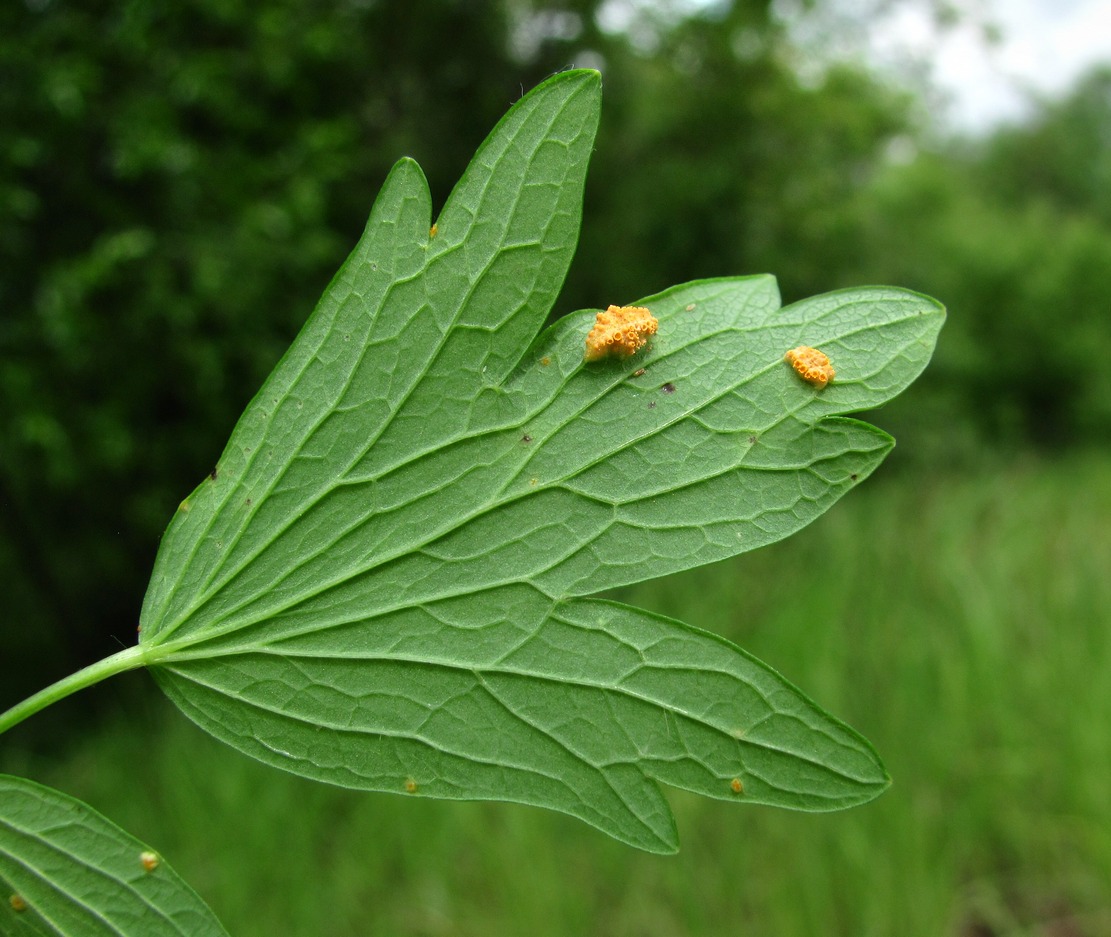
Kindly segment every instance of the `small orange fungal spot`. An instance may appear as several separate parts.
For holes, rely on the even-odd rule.
[[[744,790],[743,784],[739,778],[733,778],[730,783],[730,787],[734,794],[743,794]]]
[[[835,377],[835,372],[827,355],[817,349],[807,346],[799,346],[786,352],[784,358],[803,379],[821,389]]]
[[[434,223],[430,228],[429,235],[430,239],[435,238],[438,232],[438,225]]]
[[[140,853],[140,862],[146,872],[153,872],[159,865],[161,860],[157,853],[150,851],[144,851]]]
[[[540,360],[541,366],[546,367],[550,366],[551,362],[550,356],[543,356]]]
[[[404,786],[406,792],[412,794],[416,793],[418,789],[418,784],[412,777],[405,779]]]
[[[597,314],[596,321],[586,338],[585,361],[594,361],[606,357],[626,358],[636,353],[647,341],[648,337],[656,333],[659,322],[646,307],[619,307],[610,305],[606,310]]]
[[[20,894],[12,894],[10,897],[10,907],[16,912],[24,912],[27,908],[27,902]]]

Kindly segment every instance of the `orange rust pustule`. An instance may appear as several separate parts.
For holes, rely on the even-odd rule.
[[[611,305],[604,311],[598,313],[595,324],[586,338],[585,361],[594,361],[606,357],[626,358],[636,353],[657,330],[659,322],[646,307],[619,307]]]
[[[827,355],[817,349],[807,346],[799,346],[786,352],[785,359],[803,379],[819,388],[823,388],[834,378],[836,373]]]

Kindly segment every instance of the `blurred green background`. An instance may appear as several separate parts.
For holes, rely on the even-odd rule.
[[[798,28],[863,31],[880,7],[915,5],[943,20],[955,11],[937,0],[864,0],[833,15],[821,3],[462,0],[95,3],[30,0],[0,6],[0,710],[131,641],[159,535],[179,500],[210,470],[238,416],[357,239],[387,168],[402,154],[418,158],[440,204],[482,138],[523,90],[572,63],[603,70],[603,121],[588,181],[581,245],[556,313],[638,298],[698,276],[775,272],[787,301],[842,286],[879,281],[926,291],[951,309],[934,364],[901,400],[868,417],[898,436],[899,448],[875,479],[798,537],[755,554],[624,592],[622,597],[727,635],[781,671],[878,745],[896,784],[869,807],[823,817],[729,807],[675,795],[684,852],[672,859],[639,855],[564,817],[507,805],[438,803],[325,789],[261,768],[200,735],[138,674],[118,679],[40,714],[2,739],[0,764],[81,797],[162,851],[238,935],[689,934],[1111,935],[1111,364],[1111,68],[1091,70],[1065,96],[1036,103],[1025,120],[970,138],[947,133],[935,120],[931,87],[846,58],[815,61]]]

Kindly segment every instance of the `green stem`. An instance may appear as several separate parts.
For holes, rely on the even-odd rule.
[[[6,731],[46,707],[78,691],[119,673],[145,666],[147,662],[146,649],[136,645],[89,666],[57,682],[33,695],[0,715],[0,735]]]

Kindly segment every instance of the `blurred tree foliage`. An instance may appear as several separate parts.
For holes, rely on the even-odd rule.
[[[406,0],[275,0],[262,6],[227,0],[78,4],[30,0],[0,6],[0,574],[5,596],[3,705],[114,649],[109,636],[129,645],[159,534],[179,500],[210,470],[237,416],[288,343],[360,232],[382,178],[399,155],[418,158],[440,203],[480,140],[522,90],[567,65],[596,65],[605,77],[605,114],[590,177],[582,242],[560,310],[626,301],[695,276],[776,272],[788,300],[841,285],[877,280],[918,287],[946,301],[954,312],[928,394],[915,393],[916,410],[894,409],[884,424],[972,448],[984,440],[1061,442],[1111,426],[1107,369],[1077,367],[1077,348],[1093,348],[1104,317],[1111,258],[1108,145],[1111,125],[1107,75],[1096,76],[1070,100],[976,147],[950,147],[896,162],[891,153],[914,149],[922,119],[914,98],[854,65],[836,65],[800,79],[799,54],[768,0],[734,0],[683,17],[672,4],[636,5],[609,0]],[[616,11],[627,13],[623,29],[604,28]]]
[[[1111,370],[1101,363],[1111,319],[1111,68],[1092,71],[1064,100],[1039,102],[1028,122],[1000,129],[986,139],[922,151],[910,163],[891,166],[850,209],[857,217],[850,238],[860,250],[861,263],[842,267],[851,280],[882,278],[941,297],[952,311],[938,354],[914,395],[918,421],[928,427],[939,458],[980,448],[1107,446],[1111,439]]]

